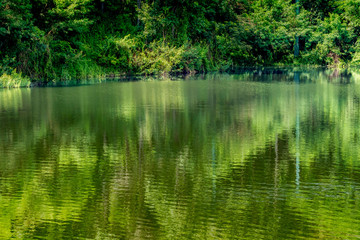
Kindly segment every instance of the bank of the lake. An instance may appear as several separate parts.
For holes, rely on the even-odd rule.
[[[154,81],[163,80],[176,80],[203,77],[206,75],[220,75],[218,74],[236,75],[240,74],[257,78],[269,75],[290,76],[297,72],[307,73],[322,72],[329,76],[335,80],[346,78],[349,81],[356,81],[359,77],[360,72],[358,68],[344,68],[313,66],[279,66],[275,67],[267,66],[249,66],[247,67],[237,67],[225,72],[221,71],[216,71],[205,73],[180,73],[172,72],[164,74],[136,75],[115,74],[115,73],[101,75],[80,79],[77,78],[59,81],[36,81],[15,72],[10,75],[5,74],[0,77],[0,88],[15,88],[51,87],[72,86],[89,85],[115,81],[136,81],[145,80],[149,81],[156,80]],[[292,81],[292,78],[285,80],[288,81]]]

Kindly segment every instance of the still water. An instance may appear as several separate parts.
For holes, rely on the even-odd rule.
[[[88,86],[0,90],[0,239],[277,239],[360,239],[360,85],[355,78],[327,71],[255,73],[200,76],[177,80],[148,79],[132,82],[111,82]]]

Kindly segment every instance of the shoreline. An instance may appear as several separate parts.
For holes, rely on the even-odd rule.
[[[334,68],[327,66],[298,66],[288,65],[286,66],[249,66],[237,67],[231,70],[225,71],[221,71],[197,72],[193,71],[189,73],[172,72],[160,74],[134,74],[112,73],[104,75],[100,75],[97,77],[90,77],[82,79],[51,81],[43,82],[45,81],[32,81],[27,78],[23,78],[22,81],[25,81],[25,84],[17,84],[9,85],[1,84],[1,75],[0,78],[0,89],[21,88],[53,87],[64,87],[73,86],[92,85],[107,82],[113,82],[117,81],[121,82],[140,81],[148,78],[152,80],[158,79],[161,80],[167,79],[174,80],[183,79],[194,76],[217,74],[252,74],[255,76],[274,74],[282,74],[294,72],[305,72],[315,70],[325,71],[328,70],[332,70],[336,72],[332,77],[338,75],[340,76],[339,72],[345,72],[345,75],[348,75],[348,71],[352,71],[355,69],[349,68]]]

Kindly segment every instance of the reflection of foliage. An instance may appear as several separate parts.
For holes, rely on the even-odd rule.
[[[358,102],[360,91],[358,84],[342,85],[328,83],[331,74],[326,72],[317,75],[313,73],[303,74],[300,79],[317,77],[320,82],[296,85],[285,81],[274,84],[244,81],[256,75],[232,75],[222,79],[215,75],[207,77],[206,81],[158,81],[119,83],[110,83],[99,86],[68,88],[29,89],[0,91],[0,152],[0,211],[0,238],[32,238],[42,236],[49,238],[64,238],[68,236],[103,239],[112,238],[204,239],[209,238],[233,239],[237,238],[252,239],[267,236],[274,238],[330,238],[336,236],[352,237],[356,232],[356,220],[360,213],[355,207],[359,202],[358,187],[359,151],[357,147],[360,135]],[[297,148],[300,152],[300,186],[295,184]],[[300,121],[300,144],[296,139],[296,121]],[[278,77],[274,74],[267,77],[274,80]]]

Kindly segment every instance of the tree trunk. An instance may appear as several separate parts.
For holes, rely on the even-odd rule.
[[[298,57],[299,55],[300,50],[299,43],[299,37],[297,33],[296,32],[295,39],[296,37],[295,41],[294,52],[294,57]],[[297,18],[300,12],[299,4],[299,0],[296,0],[296,18]]]
[[[141,8],[141,0],[137,0],[137,7],[139,11]],[[140,23],[139,15],[138,13],[137,21],[137,25],[141,24]]]

